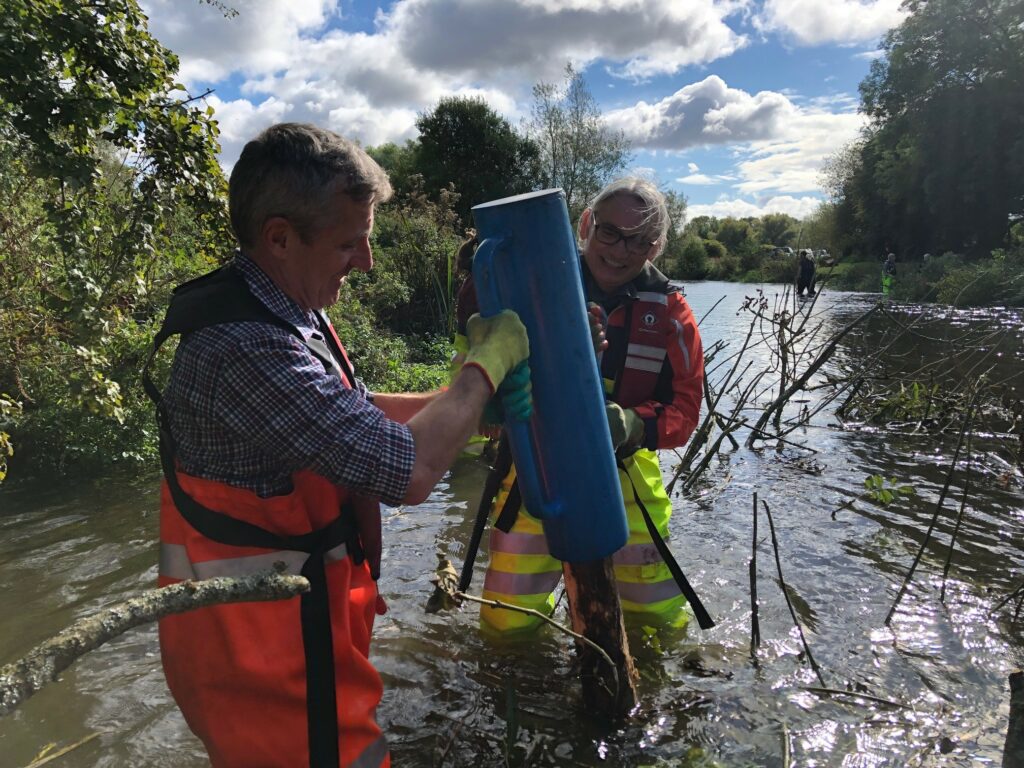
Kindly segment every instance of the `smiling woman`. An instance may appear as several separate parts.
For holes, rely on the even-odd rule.
[[[599,194],[581,216],[579,228],[582,256],[597,285],[606,293],[610,293],[630,282],[639,275],[648,261],[654,261],[664,248],[669,222],[668,211],[664,196],[651,182],[636,178],[625,178],[611,183]]]

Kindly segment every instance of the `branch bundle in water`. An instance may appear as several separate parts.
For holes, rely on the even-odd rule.
[[[0,669],[0,716],[6,715],[48,683],[54,680],[78,658],[132,628],[156,621],[167,616],[217,604],[288,599],[309,590],[309,583],[305,578],[268,571],[241,578],[215,578],[198,582],[188,581],[162,588],[151,590],[75,623],[54,637],[40,644],[21,659]]]

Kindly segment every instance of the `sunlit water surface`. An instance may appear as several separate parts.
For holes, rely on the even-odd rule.
[[[1020,473],[977,441],[970,495],[943,602],[938,593],[963,476],[961,471],[915,578],[889,628],[884,619],[930,521],[956,440],[837,428],[826,410],[795,435],[818,453],[745,449],[723,453],[688,497],[675,497],[671,542],[681,564],[719,623],[712,631],[653,635],[632,627],[630,638],[641,672],[641,707],[631,722],[612,730],[591,717],[574,673],[572,644],[561,634],[545,629],[533,643],[501,646],[479,634],[475,607],[431,616],[424,612],[439,551],[460,563],[487,467],[478,459],[464,458],[423,506],[386,511],[382,589],[392,609],[377,625],[373,655],[387,689],[379,712],[397,766],[641,766],[664,765],[812,766],[999,765],[1008,711],[1005,676],[1024,662],[1024,646],[1012,606],[993,614],[993,606],[1021,580],[1024,507]],[[15,488],[0,495],[0,662],[11,661],[70,622],[152,586],[156,578],[157,479],[150,477],[61,488],[60,484]],[[51,764],[62,766],[202,766],[206,756],[171,702],[160,669],[155,626],[130,632],[89,655],[0,724],[0,765],[25,766],[51,742],[62,748],[97,732],[98,736]],[[865,693],[903,705],[896,707],[806,690],[821,684],[810,667],[781,591],[763,515],[759,528],[758,583],[762,645],[751,657],[749,578],[753,491],[772,508],[785,580],[827,687]],[[899,314],[908,322],[922,312],[942,319],[930,329],[1001,329],[1001,366],[1019,371],[1024,347],[1019,312],[903,307]],[[749,323],[736,311],[753,286],[701,282],[686,289],[698,318],[722,300],[701,326],[706,346],[721,338],[740,343]],[[916,497],[884,508],[864,502],[831,515],[876,472],[916,487]],[[875,296],[826,292],[815,308],[836,330],[871,306]],[[854,362],[883,330],[881,318],[845,342],[836,361]],[[927,360],[949,353],[942,343],[914,342],[909,350]],[[679,463],[674,452],[661,454],[666,475]],[[479,590],[487,557],[481,556],[473,589]]]

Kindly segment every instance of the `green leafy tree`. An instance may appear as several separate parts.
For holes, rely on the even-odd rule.
[[[611,130],[604,124],[600,110],[581,73],[567,64],[563,84],[539,83],[534,86],[532,115],[527,125],[527,132],[540,148],[540,180],[543,187],[561,187],[565,193],[570,214],[574,221],[603,185],[624,169],[630,158],[629,145],[622,132]]]
[[[772,213],[761,217],[758,228],[758,238],[761,244],[779,246],[789,246],[793,245],[800,223],[796,218],[784,213]]]
[[[0,17],[0,233],[5,246],[0,257],[0,390],[24,406],[8,435],[19,443],[18,461],[64,463],[141,457],[153,419],[135,381],[157,315],[172,284],[215,263],[231,246],[223,201],[224,179],[217,161],[217,128],[210,109],[190,98],[175,80],[178,59],[148,34],[146,20],[135,0],[98,0],[88,3],[65,0],[8,0]]]
[[[678,263],[681,258],[684,240],[682,224],[685,220],[686,202],[685,196],[669,189],[665,194],[670,223],[666,236],[666,242],[658,261],[658,267],[662,272],[671,277],[676,277],[679,268]]]
[[[425,192],[435,198],[443,189],[453,189],[460,195],[454,209],[467,224],[472,206],[491,200],[532,190],[537,184],[538,176],[539,148],[535,142],[519,133],[481,98],[448,97],[441,100],[434,109],[419,116],[416,124],[420,134],[413,167],[422,175]]]
[[[873,63],[869,76],[861,83],[862,108],[871,120],[855,164],[839,162],[841,193],[829,192],[848,209],[845,216],[856,223],[862,251],[879,254],[888,248],[910,256],[951,250],[985,257],[1004,241],[1013,217],[1024,212],[1024,6],[1017,0],[907,0],[908,18],[883,39],[884,56]]]
[[[717,260],[725,258],[728,254],[726,247],[720,242],[714,239],[702,240],[705,251],[708,258]]]
[[[840,206],[831,202],[823,202],[812,214],[802,221],[802,241],[815,249],[825,249],[832,257],[837,258],[849,251],[851,239],[844,231],[839,218]]]
[[[702,215],[689,220],[684,228],[685,234],[694,236],[705,240],[714,238],[718,231],[720,225],[718,219],[712,216]]]
[[[678,263],[678,275],[680,279],[704,279],[708,274],[710,268],[703,240],[696,237],[687,237],[683,244]]]
[[[396,197],[404,197],[422,189],[423,183],[423,178],[417,166],[417,153],[419,146],[418,142],[414,140],[408,140],[402,145],[390,142],[374,147],[366,147],[367,153],[387,172]]]
[[[730,254],[742,258],[756,251],[757,241],[754,228],[747,220],[728,217],[720,221],[716,239],[726,247]]]

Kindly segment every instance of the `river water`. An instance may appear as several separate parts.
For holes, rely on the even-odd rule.
[[[423,506],[386,510],[382,588],[391,610],[377,625],[373,655],[387,689],[379,712],[397,766],[681,766],[804,766],[999,765],[1008,712],[1007,674],[1024,664],[1021,624],[1013,622],[1013,604],[995,613],[993,607],[1020,583],[1024,569],[1024,493],[1021,474],[985,435],[975,439],[970,492],[943,602],[938,592],[965,473],[963,456],[930,546],[889,628],[884,618],[925,534],[952,456],[956,435],[943,438],[839,427],[827,409],[790,437],[818,451],[741,448],[723,453],[689,494],[675,497],[671,544],[684,570],[719,623],[710,632],[660,633],[630,628],[631,646],[641,671],[641,706],[632,721],[612,730],[590,717],[574,674],[572,642],[547,628],[532,642],[501,645],[479,634],[475,607],[433,615],[424,612],[438,552],[460,563],[486,467],[478,458],[463,458]],[[0,662],[9,662],[71,622],[154,585],[157,559],[157,477],[8,489],[0,497]],[[161,676],[155,626],[132,631],[88,655],[0,724],[0,766],[25,766],[50,743],[61,748],[97,733],[51,766],[203,766],[206,757],[173,705]],[[951,353],[945,340],[965,330],[998,332],[997,373],[1012,377],[1024,371],[1024,332],[1019,311],[895,307],[905,322],[925,314],[929,337],[909,340],[892,354],[942,361]],[[756,491],[772,508],[785,581],[826,687],[869,694],[902,706],[807,690],[822,685],[810,667],[780,587],[764,516],[759,525],[758,581],[761,645],[752,659],[748,565],[752,547],[752,494]],[[738,308],[757,286],[704,282],[686,287],[698,318],[726,297],[701,324],[705,346],[723,338],[738,347],[749,324]],[[838,328],[871,306],[878,296],[825,291],[815,309],[829,328]],[[885,507],[866,500],[832,513],[861,492],[866,475],[883,474],[917,491]],[[879,339],[889,321],[879,318],[844,341],[836,359],[850,365]],[[662,452],[663,473],[679,464],[675,452]],[[481,556],[473,589],[480,590],[486,556]],[[962,369],[951,359],[950,375]]]

